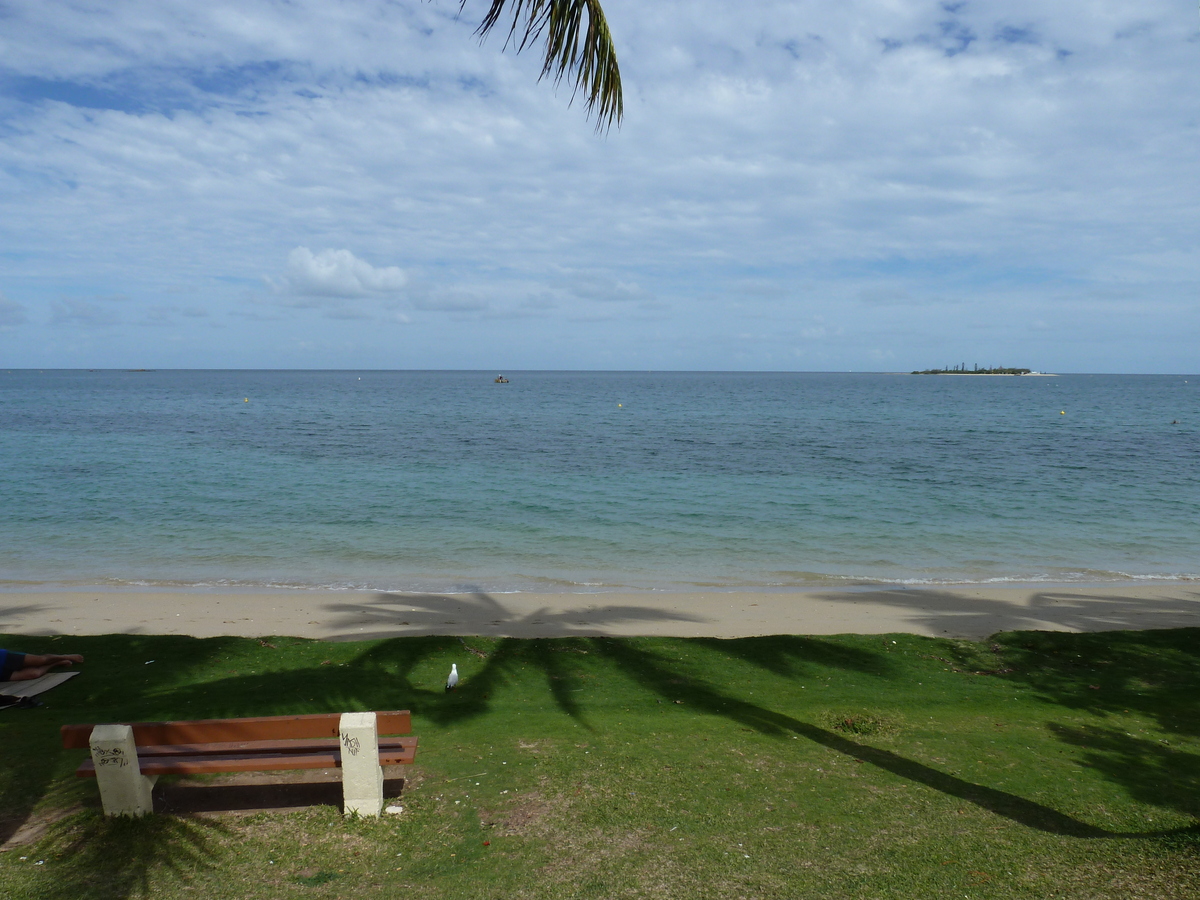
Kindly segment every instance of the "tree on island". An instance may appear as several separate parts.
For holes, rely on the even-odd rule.
[[[545,52],[541,77],[551,76],[556,84],[568,75],[573,87],[572,98],[581,91],[586,98],[586,113],[589,117],[595,112],[597,131],[620,123],[623,116],[623,100],[620,76],[615,50],[603,11],[598,0],[492,0],[491,7],[476,31],[482,41],[510,11],[512,19],[505,45],[514,44],[518,53],[544,38]],[[465,7],[466,0],[460,0],[460,10]]]
[[[972,369],[967,369],[964,362],[956,366],[949,366],[939,369],[914,370],[911,374],[940,374],[1019,375],[1030,374],[1033,370],[1026,368],[1016,368],[999,366],[981,369],[976,363]]]

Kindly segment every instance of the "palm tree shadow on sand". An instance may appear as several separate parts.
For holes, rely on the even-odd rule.
[[[1101,631],[1200,626],[1200,590],[1186,592],[1182,596],[1165,593],[1160,597],[1127,596],[1117,592],[1060,591],[1048,590],[1035,592],[1026,606],[989,596],[971,596],[965,591],[951,591],[926,588],[893,588],[850,593],[843,591],[814,594],[821,599],[833,602],[860,601],[907,610],[911,630],[931,635],[966,635],[983,638],[1001,631],[1040,630],[1096,632]]]
[[[50,610],[45,605],[35,604],[28,604],[0,607],[0,632],[5,632],[13,624],[11,620],[21,622],[28,617],[32,617]]]
[[[495,597],[485,592],[478,591],[468,594],[409,594],[379,593],[370,601],[332,604],[323,608],[336,616],[330,624],[333,634],[329,640],[369,640],[409,635],[472,635],[492,637],[524,637],[603,636],[619,625],[661,623],[697,623],[706,621],[699,617],[645,606],[592,604],[567,610],[554,610],[544,607],[523,615],[511,610]]]

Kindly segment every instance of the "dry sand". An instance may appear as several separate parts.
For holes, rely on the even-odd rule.
[[[10,590],[0,592],[0,632],[29,635],[110,633],[265,636],[288,635],[337,640],[435,634],[529,637],[619,635],[738,637],[769,634],[907,633],[980,639],[1005,630],[1092,631],[1200,626],[1200,582],[1115,586],[1045,585],[1017,587],[954,586],[742,592],[551,594],[436,594],[312,591],[212,592],[208,591]]]

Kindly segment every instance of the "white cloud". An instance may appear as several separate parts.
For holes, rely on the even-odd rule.
[[[1200,333],[1194,225],[1200,201],[1200,84],[1193,78],[1198,22],[1165,0],[957,3],[934,0],[763,0],[757,3],[604,0],[626,83],[626,125],[598,139],[568,90],[537,82],[537,54],[502,53],[500,35],[481,46],[469,36],[478,4],[428,3],[117,0],[101,4],[9,3],[0,40],[6,75],[0,85],[0,225],[7,288],[21,291],[23,328],[5,330],[3,353],[32,365],[54,364],[55,342],[43,323],[102,324],[136,344],[140,323],[174,324],[190,314],[161,304],[177,288],[208,314],[181,366],[266,358],[265,348],[311,343],[375,351],[382,365],[472,365],[481,346],[529,347],[526,366],[612,362],[722,369],[740,364],[732,341],[752,315],[754,342],[781,360],[821,315],[828,333],[808,350],[805,365],[861,369],[887,340],[940,347],[979,333],[1020,347],[1015,322],[1059,322],[1066,296],[1078,316],[1098,309],[1104,289],[1120,286],[1143,313],[1138,330],[1097,316],[1096,341],[1061,343],[1038,367],[1076,370],[1115,365],[1114,344],[1134,368],[1171,369],[1193,364],[1182,336]],[[60,297],[119,293],[131,296],[119,322],[110,310],[65,304]]]
[[[304,297],[358,298],[381,294],[392,294],[401,290],[408,281],[402,269],[394,266],[377,268],[353,255],[349,250],[326,249],[314,254],[308,247],[297,247],[288,255],[288,267],[280,285],[286,292]]]

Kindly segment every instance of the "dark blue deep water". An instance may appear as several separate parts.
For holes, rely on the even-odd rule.
[[[134,372],[0,371],[0,584],[284,585],[452,591],[750,588],[870,583],[1105,581],[1200,578],[1200,376],[955,377],[872,374],[515,372],[505,386],[482,372],[186,371]]]

